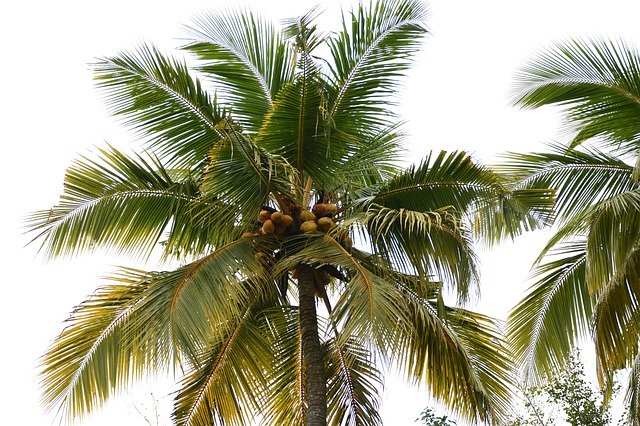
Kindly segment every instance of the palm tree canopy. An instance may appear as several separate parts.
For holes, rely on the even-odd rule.
[[[550,153],[510,154],[504,171],[519,178],[518,188],[552,188],[557,190],[558,201],[554,209],[560,226],[539,257],[531,274],[535,281],[524,298],[510,314],[509,332],[516,349],[516,356],[532,379],[538,378],[561,364],[579,338],[591,335],[595,342],[600,377],[603,384],[609,383],[614,372],[623,368],[632,368],[627,394],[630,424],[637,425],[640,418],[637,382],[640,324],[640,266],[638,254],[640,246],[640,203],[638,182],[640,158],[640,55],[634,47],[621,41],[577,40],[561,44],[544,52],[521,71],[518,81],[517,104],[527,107],[558,105],[562,107],[566,125],[572,135],[568,145],[550,145]]]
[[[496,323],[490,318],[443,303],[443,288],[449,288],[464,302],[477,288],[478,277],[473,238],[494,242],[550,221],[553,192],[546,189],[513,189],[508,181],[460,152],[431,153],[422,161],[402,171],[397,161],[403,136],[390,100],[426,33],[426,7],[416,0],[378,1],[343,14],[341,31],[322,35],[315,26],[316,10],[287,22],[281,32],[255,14],[238,10],[198,16],[187,31],[191,40],[182,48],[193,56],[195,67],[169,57],[150,45],[102,59],[94,65],[95,78],[113,113],[142,140],[145,154],[126,154],[110,146],[77,160],[68,170],[59,204],[30,216],[30,227],[46,256],[71,256],[100,247],[145,257],[160,246],[164,258],[182,262],[176,270],[148,272],[124,268],[74,310],[67,325],[42,359],[44,399],[49,408],[58,407],[68,419],[88,414],[121,387],[150,371],[177,368],[183,372],[172,418],[178,425],[247,424],[258,416],[264,424],[298,424],[306,417],[306,376],[301,332],[302,312],[294,302],[298,294],[296,273],[305,273],[325,307],[317,321],[327,381],[327,418],[332,425],[378,425],[382,367],[397,366],[411,381],[427,383],[433,395],[470,420],[499,421],[508,413],[511,382],[509,359]],[[328,55],[319,59],[322,45]]]

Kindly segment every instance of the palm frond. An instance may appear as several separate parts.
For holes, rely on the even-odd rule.
[[[382,425],[382,420],[379,414],[380,392],[382,385],[381,372],[376,368],[372,354],[365,343],[356,339],[344,339],[339,336],[326,342],[327,354],[327,371],[328,381],[327,385],[328,413],[327,425],[338,426]]]
[[[534,153],[526,154],[510,153],[506,155],[507,163],[498,167],[501,173],[510,174],[519,179],[518,189],[531,188],[543,189],[548,188],[555,189],[557,194],[556,211],[560,220],[565,221],[573,216],[581,214],[593,205],[617,194],[629,191],[635,188],[637,184],[630,178],[633,168],[622,160],[618,158],[597,150],[570,150],[558,145],[550,145],[550,153]]]
[[[68,418],[85,415],[103,403],[115,390],[121,388],[150,369],[158,370],[174,365],[182,357],[192,363],[207,344],[224,333],[224,325],[242,316],[244,307],[277,292],[268,279],[268,257],[258,255],[259,249],[251,239],[243,239],[223,247],[206,257],[171,272],[147,273],[126,268],[110,279],[111,283],[98,289],[94,295],[75,309],[68,321],[69,325],[52,344],[42,361],[42,379],[45,403],[51,408],[58,406]]]
[[[342,16],[342,30],[327,40],[333,61],[330,67],[331,85],[332,94],[329,107],[328,117],[339,131],[353,135],[366,134],[371,130],[376,132],[389,124],[383,117],[391,117],[390,101],[396,94],[399,81],[422,45],[422,37],[427,31],[424,23],[427,13],[426,7],[421,2],[412,0],[372,1],[367,8],[360,3],[356,10]]]
[[[457,212],[451,209],[428,212],[417,212],[405,209],[392,209],[372,204],[367,211],[362,223],[366,230],[375,253],[380,254],[396,268],[406,273],[415,273],[424,277],[431,276],[447,284],[450,288],[455,289],[461,302],[468,300],[470,291],[478,282],[478,274],[476,268],[476,259],[468,231],[464,229]]]
[[[95,248],[112,247],[122,252],[144,256],[148,255],[166,233],[165,254],[180,252],[184,254],[201,253],[208,247],[224,244],[236,233],[234,225],[236,213],[220,202],[202,200],[196,180],[198,175],[190,173],[173,173],[153,157],[129,156],[113,148],[99,149],[97,159],[82,157],[67,170],[63,193],[58,204],[51,209],[34,213],[28,217],[27,223],[31,232],[38,232],[33,240],[40,240],[47,256],[69,256]],[[219,219],[204,226],[191,219],[199,210]]]
[[[299,68],[303,68],[308,64],[307,59],[311,59],[311,55],[316,48],[322,43],[325,38],[325,34],[320,31],[315,23],[316,19],[321,15],[322,9],[317,5],[311,8],[303,15],[292,18],[283,19],[283,26],[282,33],[291,44],[302,57],[302,61],[299,62]],[[304,70],[302,73],[305,74]]]
[[[495,199],[482,201],[480,206],[471,216],[475,236],[489,246],[502,241],[507,238],[513,238],[529,231],[543,228],[552,224],[555,217],[554,212],[556,190],[551,189],[537,188],[529,188],[525,189],[513,189],[508,192],[496,192]]]
[[[512,188],[511,182],[501,175],[486,167],[476,164],[465,151],[448,153],[444,151],[437,154],[431,152],[418,165],[414,165],[393,177],[360,200],[356,200],[355,204],[365,208],[372,202],[391,208],[404,208],[416,211],[432,211],[451,206],[459,211],[472,228],[475,236],[490,244],[507,237],[514,237],[527,230],[540,228],[550,223],[553,217],[554,192],[547,188]]]
[[[198,362],[181,381],[181,389],[176,396],[174,410],[172,417],[176,425],[234,425],[243,426],[249,423],[260,410],[263,394],[272,364],[270,343],[261,330],[257,315],[258,309],[249,308],[241,317],[230,320],[220,328],[225,329],[224,338],[214,340],[198,358]]]
[[[204,200],[221,200],[224,204],[234,206],[237,216],[237,220],[243,229],[250,230],[255,224],[255,219],[261,207],[273,199],[283,204],[281,196],[293,198],[291,183],[297,180],[296,170],[283,158],[269,153],[255,144],[250,138],[232,128],[223,130],[227,137],[209,153],[208,164],[204,172],[201,185]],[[217,221],[218,217],[210,216],[205,211],[203,216],[195,218],[204,222]]]
[[[510,312],[508,321],[507,334],[513,347],[516,360],[528,381],[536,381],[553,371],[569,353],[578,338],[588,336],[590,328],[589,322],[595,302],[595,297],[589,293],[585,280],[587,254],[585,241],[575,241],[562,244],[550,253],[551,259],[547,262],[536,266],[532,273],[532,277],[538,279],[528,290],[526,295]]]
[[[269,326],[273,358],[275,363],[267,389],[264,406],[261,412],[262,419],[260,424],[264,425],[289,424],[304,424],[305,414],[305,399],[306,385],[302,357],[302,344],[299,329],[299,315],[296,307],[285,306],[265,311],[265,315]]]
[[[333,179],[332,170],[338,169],[344,154],[344,148],[339,146],[330,146],[327,140],[323,135],[324,131],[322,120],[319,114],[324,101],[321,84],[315,71],[308,69],[315,65],[310,64],[303,67],[303,72],[294,82],[287,85],[280,91],[256,138],[258,145],[265,148],[268,152],[282,157],[297,169],[300,177],[309,176],[321,186],[326,182],[331,183]]]
[[[593,333],[601,381],[610,372],[627,367],[636,356],[638,352],[638,337],[640,333],[640,315],[638,311],[640,307],[640,245],[636,242],[635,246],[628,251],[624,260],[609,281],[598,289],[598,295],[594,310],[593,327]]]
[[[487,198],[493,199],[499,192],[507,192],[499,177],[488,169],[474,163],[468,154],[464,152],[450,152],[442,151],[438,153],[430,153],[417,165],[413,165],[387,182],[375,195],[370,201],[391,208],[404,208],[416,211],[431,211],[452,205],[458,211],[472,211]]]
[[[536,107],[555,104],[563,106],[568,125],[578,130],[571,146],[576,146],[590,138],[601,137],[611,142],[612,147],[624,145],[631,151],[637,151],[640,132],[640,57],[636,49],[629,44],[621,41],[608,41],[597,39],[575,40],[559,44],[543,52],[520,71],[517,80],[517,93],[515,102],[526,107]]]
[[[593,293],[597,292],[601,285],[609,282],[618,271],[624,270],[624,264],[637,245],[640,238],[640,190],[635,190],[615,195],[600,203],[592,209],[592,213],[587,218],[589,225],[587,240],[587,261],[586,280],[589,290]]]
[[[226,13],[218,14],[207,13],[195,18],[192,26],[186,28],[192,40],[183,48],[196,54],[203,63],[198,68],[220,88],[219,94],[224,103],[233,106],[233,115],[250,132],[258,131],[263,118],[272,105],[274,99],[284,85],[292,81],[293,75],[294,53],[277,32],[273,25],[251,12],[232,9]]]
[[[136,348],[119,344],[123,336],[122,324],[135,308],[144,294],[148,284],[143,280],[147,275],[139,271],[128,270],[126,279],[114,279],[112,284],[98,289],[92,297],[75,308],[64,331],[56,338],[42,359],[42,371],[43,401],[48,410],[57,407],[64,420],[83,417],[102,404],[115,390],[117,385],[142,375],[142,366],[148,363],[157,368],[166,367],[170,352],[145,353],[144,348]],[[105,368],[108,363],[110,369]]]
[[[182,63],[163,55],[153,46],[144,45],[134,52],[123,52],[113,57],[105,58],[93,65],[94,72],[99,88],[103,91],[108,105],[113,113],[122,117],[124,123],[136,131],[147,141],[147,145],[166,163],[179,167],[192,166],[201,161],[220,138],[214,127],[227,115],[202,87],[199,81],[191,76],[185,63]]]
[[[341,334],[346,338],[352,336],[376,342],[380,347],[384,347],[388,327],[395,327],[402,318],[402,313],[400,295],[392,283],[376,275],[353,255],[342,246],[339,238],[330,234],[323,234],[319,232],[314,234],[306,234],[290,241],[292,253],[283,258],[276,266],[273,274],[277,275],[293,268],[301,262],[318,267],[327,264],[336,266],[347,272],[349,281],[345,284],[332,313],[335,323],[341,327]]]
[[[360,191],[367,190],[371,194],[386,181],[401,172],[399,165],[399,148],[404,136],[400,128],[400,123],[382,129],[379,133],[369,135],[363,139],[344,134],[339,137],[348,142],[350,152],[333,171],[335,181],[334,185],[350,199],[357,197]],[[340,132],[335,129],[330,132]]]
[[[409,281],[397,281],[398,287],[405,297],[404,304],[410,327],[406,330],[400,327],[394,328],[389,349],[391,358],[412,382],[426,384],[434,397],[440,400],[461,416],[470,421],[481,421],[498,423],[510,414],[511,391],[514,381],[512,374],[513,369],[506,344],[494,320],[485,316],[462,309],[440,307],[433,285],[426,285],[419,280]]]

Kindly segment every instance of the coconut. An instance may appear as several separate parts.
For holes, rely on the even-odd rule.
[[[322,203],[317,203],[313,208],[313,212],[317,215],[321,215],[325,213],[326,211],[326,204]]]
[[[282,218],[283,214],[281,212],[277,211],[272,213],[271,214],[271,218],[270,218],[275,224],[279,224],[282,223]]]
[[[263,223],[271,218],[271,214],[269,211],[265,210],[261,210],[259,214],[259,220]]]
[[[301,224],[300,229],[303,233],[307,233],[316,231],[318,227],[315,221],[306,221]]]
[[[325,212],[332,215],[336,213],[337,211],[337,205],[333,203],[330,203],[325,205]]]
[[[262,230],[263,233],[266,234],[270,234],[274,233],[275,229],[275,224],[270,220],[266,220],[263,225]]]
[[[319,228],[324,232],[328,231],[331,227],[333,223],[332,219],[328,217],[323,217],[319,219],[318,219],[317,223]]]
[[[251,237],[253,235],[252,232],[250,232],[246,231],[248,232],[243,232],[242,237]]]
[[[313,213],[307,210],[305,210],[300,213],[300,219],[305,222],[308,221],[315,221],[316,217]]]
[[[292,216],[284,214],[282,216],[282,223],[286,226],[288,226],[292,224],[293,223],[293,219]]]

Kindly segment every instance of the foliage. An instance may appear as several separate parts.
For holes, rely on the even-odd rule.
[[[432,408],[426,407],[420,414],[420,415],[416,420],[416,422],[421,422],[422,425],[427,426],[455,426],[456,424],[455,420],[451,420],[445,415],[441,416],[437,416]]]
[[[548,152],[509,155],[502,170],[518,179],[516,187],[524,189],[553,189],[557,190],[556,218],[557,230],[534,264],[532,272],[533,283],[524,297],[512,310],[509,320],[508,333],[514,345],[517,362],[522,365],[527,381],[535,383],[563,363],[580,338],[591,336],[595,343],[600,386],[609,387],[615,372],[627,368],[632,371],[627,387],[628,421],[632,426],[640,424],[639,366],[640,356],[640,138],[640,54],[633,46],[622,41],[575,40],[560,44],[544,52],[522,69],[518,77],[517,103],[523,107],[560,106],[570,138],[569,143],[550,145]]]
[[[577,426],[605,426],[611,424],[611,418],[609,401],[601,391],[594,391],[593,385],[585,379],[584,366],[579,356],[579,352],[573,352],[570,356],[567,364],[544,385],[531,387],[524,390],[526,415],[518,415],[509,422],[514,426],[539,426],[554,425],[561,421]]]
[[[404,171],[398,163],[403,137],[391,101],[425,34],[426,7],[417,0],[374,1],[343,14],[341,31],[324,34],[315,26],[316,10],[286,22],[281,31],[255,14],[236,10],[199,16],[191,25],[185,51],[193,56],[195,69],[149,45],[99,60],[93,67],[96,80],[112,112],[141,139],[145,153],[127,154],[111,146],[75,161],[68,170],[59,204],[31,215],[29,226],[46,257],[71,256],[101,248],[146,258],[155,250],[180,267],[160,272],[123,268],[77,307],[41,361],[44,403],[70,421],[98,409],[115,392],[153,371],[181,371],[172,420],[179,425],[245,425],[259,417],[266,424],[377,425],[384,369],[395,364],[408,379],[425,383],[435,397],[469,420],[500,421],[510,408],[512,367],[503,337],[493,319],[443,302],[444,288],[456,292],[460,301],[470,300],[479,285],[473,239],[497,241],[549,222],[554,192],[544,189],[513,190],[508,181],[462,152],[431,153]]]

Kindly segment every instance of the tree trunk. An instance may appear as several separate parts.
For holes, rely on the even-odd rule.
[[[327,412],[326,385],[326,378],[323,359],[318,332],[316,307],[315,302],[315,290],[313,278],[313,272],[308,265],[300,264],[297,268],[298,273],[299,309],[299,315],[303,360],[303,369],[306,379],[306,426],[326,426]]]

